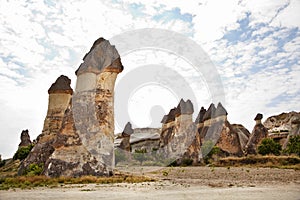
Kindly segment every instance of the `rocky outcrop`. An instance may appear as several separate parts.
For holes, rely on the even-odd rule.
[[[262,140],[268,136],[268,131],[266,127],[261,123],[263,116],[262,114],[258,113],[254,119],[256,123],[256,124],[253,129],[252,133],[251,133],[248,141],[245,147],[245,153],[248,154],[256,154],[257,152],[257,148],[259,144],[260,144]]]
[[[283,147],[283,149],[287,147],[286,146],[288,142],[290,137],[296,135],[300,135],[300,112],[296,112],[292,111],[293,112],[285,113],[280,113],[282,114],[272,116],[266,119],[266,120],[263,124],[268,130],[268,137],[273,138],[274,140],[279,142]]]
[[[117,74],[121,72],[123,68],[118,52],[106,39],[98,38],[93,45],[90,51],[84,56],[83,61],[84,61],[76,71],[77,79],[76,87],[74,95],[70,85],[71,80],[64,76],[59,77],[53,85],[48,89],[49,98],[48,110],[42,133],[37,139],[37,143],[29,155],[22,164],[18,173],[22,174],[31,163],[42,163],[44,166],[43,174],[52,177],[60,176],[105,175],[111,175],[114,165],[114,116],[113,111],[114,85]]]
[[[21,141],[18,147],[21,148],[19,147],[24,147],[32,144],[32,141],[30,139],[29,132],[26,128],[26,130],[24,130],[21,132],[21,136],[20,137]]]

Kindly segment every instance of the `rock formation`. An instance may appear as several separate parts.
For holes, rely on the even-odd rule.
[[[31,142],[28,130],[26,130],[28,129],[24,130],[21,132],[21,136],[20,137],[21,141],[18,147],[20,148],[21,147],[25,147],[33,143]]]
[[[274,140],[279,142],[283,147],[283,149],[287,147],[286,146],[288,142],[290,137],[296,135],[300,135],[300,112],[293,112],[295,111],[287,113],[282,113],[278,115],[272,116],[266,119],[266,120],[263,124],[268,130],[268,137],[273,138]]]
[[[20,175],[26,170],[31,163],[44,164],[44,169],[43,174],[53,177],[57,176],[108,175],[112,173],[114,165],[114,114],[113,110],[114,94],[114,85],[117,74],[121,72],[123,68],[118,52],[107,40],[100,38],[94,42],[91,49],[84,57],[83,62],[76,71],[77,79],[75,92],[72,97],[73,91],[70,86],[70,80],[65,76],[59,77],[49,90],[49,99],[48,110],[42,133],[37,139],[37,143],[30,154],[21,165],[19,172]]]
[[[203,145],[205,143],[210,143],[214,144],[218,147],[227,155],[232,155],[239,156],[243,155],[242,148],[243,143],[245,143],[245,139],[249,137],[243,131],[239,130],[238,127],[234,127],[228,122],[227,118],[227,114],[228,114],[226,110],[221,103],[218,102],[217,109],[214,104],[210,105],[206,112],[204,108],[200,110],[199,117],[200,120],[203,115],[202,120],[197,121],[198,117],[195,122],[198,122],[198,131]],[[205,150],[203,156],[206,156],[208,150]]]
[[[70,86],[71,80],[67,77],[62,75],[52,84],[48,91],[49,96],[48,109],[46,117],[44,122],[44,126],[42,132],[38,137],[35,145],[26,159],[22,162],[18,174],[24,174],[29,165],[34,163],[36,164],[40,164],[44,165],[54,150],[53,143],[55,140],[57,135],[61,128],[65,112],[70,104],[71,99],[73,91]]]
[[[160,141],[160,149],[159,153],[160,153],[166,158],[177,160],[188,156],[189,158],[192,154],[195,158],[196,156],[195,160],[198,160],[198,154],[199,150],[194,149],[200,149],[200,139],[196,131],[196,127],[192,120],[192,115],[194,111],[193,106],[190,100],[185,101],[181,99],[177,107],[171,109],[169,113],[163,117],[162,122],[162,127]],[[191,147],[193,140],[195,144]],[[195,155],[194,152],[198,152]],[[180,163],[180,159],[178,162]]]
[[[268,131],[266,127],[261,123],[263,116],[262,114],[258,113],[254,119],[256,123],[251,134],[247,143],[245,147],[245,150],[246,154],[256,154],[257,152],[257,146],[261,143],[262,139],[266,138],[268,135]]]
[[[120,144],[119,148],[128,152],[130,152],[131,148],[130,143],[130,136],[133,132],[132,126],[130,122],[129,122],[126,124],[121,136],[122,138],[122,140]]]

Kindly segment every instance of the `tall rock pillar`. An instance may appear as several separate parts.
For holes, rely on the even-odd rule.
[[[72,88],[70,86],[71,80],[67,76],[61,75],[51,86],[48,91],[49,96],[48,105],[48,109],[46,119],[45,117],[42,133],[38,136],[37,141],[34,147],[31,151],[27,158],[22,162],[18,172],[21,176],[26,170],[30,164],[45,164],[51,154],[53,153],[54,149],[53,144],[56,139],[57,135],[60,131],[64,118],[65,112],[69,107],[73,92]]]
[[[100,37],[93,45],[90,51],[83,58],[84,62],[80,66],[76,72],[77,78],[75,93],[73,99],[73,113],[76,130],[82,142],[85,147],[97,161],[103,164],[109,173],[113,170],[114,164],[114,87],[117,76],[123,69],[119,54],[115,48],[106,40]]]

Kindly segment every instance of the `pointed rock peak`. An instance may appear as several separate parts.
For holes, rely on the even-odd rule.
[[[73,94],[73,91],[70,85],[71,84],[71,80],[66,76],[62,75],[61,76],[57,78],[57,79],[51,86],[48,91],[48,94],[56,93],[60,93]]]
[[[195,121],[195,123],[202,123],[203,121],[204,114],[206,113],[206,109],[203,107],[201,107],[200,111]]]
[[[132,134],[133,132],[132,126],[130,122],[128,122],[125,126],[124,131],[123,129],[122,136],[128,135],[126,136],[128,136]]]
[[[229,115],[228,114],[226,110],[220,102],[219,102],[216,109],[215,117],[227,115],[225,116]]]
[[[176,111],[175,115],[178,116],[182,114],[192,114],[194,111],[192,102],[188,99],[186,102],[182,99],[181,99],[177,107],[176,106]]]
[[[84,61],[79,67],[76,71],[75,73],[77,76],[84,73],[93,73],[98,74],[102,72],[103,71],[109,71],[119,73],[123,70],[123,66],[118,52],[115,47],[115,46],[110,44],[109,41],[101,37],[94,42],[93,45],[88,53],[84,56],[83,61]]]
[[[216,108],[214,104],[212,102],[209,107],[203,117],[203,121],[213,118],[215,114],[216,110]]]
[[[258,113],[254,119],[255,120],[261,120],[263,118],[263,114],[259,113]]]

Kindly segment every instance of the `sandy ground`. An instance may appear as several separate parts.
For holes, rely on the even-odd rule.
[[[143,174],[157,179],[158,181],[154,182],[133,184],[125,184],[127,183],[96,185],[98,184],[76,185],[67,185],[57,188],[38,188],[30,190],[18,190],[0,191],[0,199],[31,199],[78,199],[82,200],[89,199],[111,199],[109,200],[126,199],[134,200],[137,199],[171,199],[173,200],[180,199],[261,199],[265,200],[272,199],[278,199],[287,200],[291,199],[300,200],[300,171],[281,169],[255,168],[217,168],[201,167],[151,168],[143,167],[145,168],[128,169],[126,170],[139,174]]]

